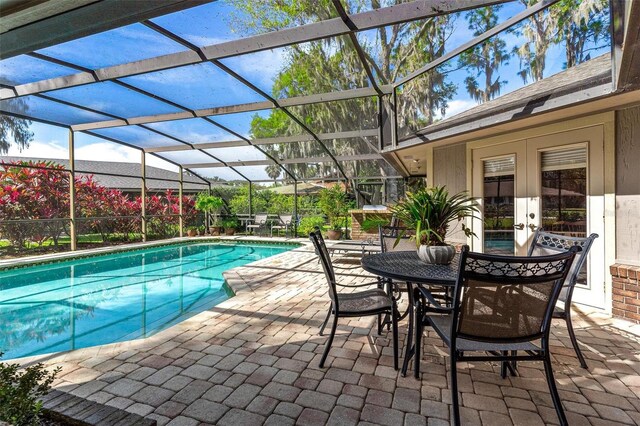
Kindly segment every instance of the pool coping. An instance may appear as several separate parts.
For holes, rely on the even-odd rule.
[[[282,246],[283,245],[294,245],[299,246],[305,243],[307,239],[295,238],[284,238],[280,237],[266,238],[262,238],[251,236],[235,236],[231,237],[223,236],[206,236],[204,237],[180,237],[164,240],[126,244],[115,246],[102,247],[57,253],[4,260],[0,260],[0,272],[29,267],[62,262],[67,260],[84,259],[104,255],[122,252],[136,251],[151,248],[175,245],[190,242],[231,242],[250,243]]]

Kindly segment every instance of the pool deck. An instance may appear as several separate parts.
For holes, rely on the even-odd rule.
[[[373,329],[374,318],[342,319],[325,369],[317,367],[326,337],[317,334],[329,306],[326,281],[311,247],[306,245],[288,252],[225,272],[225,277],[237,296],[149,338],[21,360],[24,364],[40,360],[48,366],[62,366],[62,371],[54,383],[55,390],[157,421],[158,425],[260,425],[326,424],[449,425],[449,391],[445,348],[431,330],[425,338],[421,380],[402,376],[393,369],[390,343],[386,331],[378,337]],[[580,369],[562,321],[555,321],[551,339],[554,371],[570,425],[640,425],[640,327],[596,312],[575,314],[574,327],[590,369]],[[544,376],[542,363],[519,363],[519,376],[500,379],[498,363],[460,363],[458,375],[463,425],[529,425],[558,424]],[[340,273],[341,282],[359,283],[369,281],[372,277],[357,267]],[[45,407],[63,406],[59,397],[46,399]],[[406,334],[406,320],[401,323],[401,348]],[[99,424],[116,424],[102,418]]]

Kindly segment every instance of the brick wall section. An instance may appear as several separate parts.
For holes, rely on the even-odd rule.
[[[640,324],[640,267],[621,264],[615,264],[610,267],[610,272],[612,276],[612,292],[613,304],[612,308],[613,315]]]

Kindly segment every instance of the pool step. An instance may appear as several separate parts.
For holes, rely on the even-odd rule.
[[[137,414],[131,413],[120,409],[84,399],[59,390],[53,390],[43,398],[43,410],[45,417],[67,424],[75,426],[154,426],[157,424],[156,420],[145,418]]]

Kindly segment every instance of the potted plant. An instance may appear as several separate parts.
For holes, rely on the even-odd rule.
[[[187,230],[187,235],[190,237],[195,237],[197,235],[197,231],[196,227],[188,227]]]
[[[230,236],[234,235],[236,230],[239,225],[239,222],[235,216],[231,216],[222,220],[222,226],[224,227],[226,235]]]
[[[211,214],[213,217],[213,222],[209,229],[212,235],[220,235],[220,225],[218,220],[218,216],[220,211],[224,204],[224,202],[221,197],[210,195],[206,193],[200,193],[196,200],[195,206],[196,210],[204,212],[206,214]]]
[[[322,189],[319,193],[318,205],[323,213],[327,218],[330,225],[330,229],[328,232],[328,239],[333,240],[339,240],[342,235],[342,228],[345,223],[345,221],[349,205],[345,191],[338,185],[335,185],[331,187]]]
[[[201,236],[205,236],[206,234],[206,230],[204,226],[199,226],[197,229],[198,235]]]
[[[479,210],[477,202],[464,191],[451,196],[443,185],[442,187],[424,188],[412,193],[408,192],[406,198],[391,209],[395,216],[400,220],[410,229],[415,229],[415,239],[419,257],[427,263],[444,264],[450,263],[455,254],[455,248],[446,243],[446,238],[451,222],[460,222],[464,219],[469,217],[473,218]],[[476,235],[462,222],[462,230],[467,237]]]

